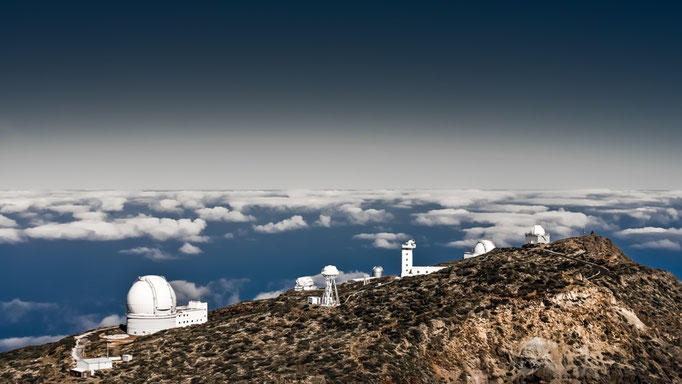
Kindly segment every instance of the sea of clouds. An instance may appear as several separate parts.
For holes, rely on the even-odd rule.
[[[492,240],[499,246],[519,245],[520,236],[533,225],[540,224],[556,239],[595,231],[632,248],[677,252],[682,250],[682,191],[574,190],[570,191],[446,190],[280,190],[272,191],[0,191],[0,245],[20,246],[35,241],[72,241],[113,242],[129,239],[147,239],[149,243],[138,247],[118,249],[119,254],[139,256],[159,263],[186,258],[201,258],[205,244],[221,241],[266,241],[268,236],[309,230],[313,228],[330,231],[341,227],[353,229],[347,240],[357,246],[381,249],[396,249],[412,236],[408,231],[392,231],[398,216],[413,228],[446,230],[453,234],[445,240],[433,241],[433,246],[466,250],[483,238]],[[203,299],[223,306],[239,301],[240,287],[248,283],[248,279],[231,278],[199,283],[182,280],[171,281],[180,300]],[[7,323],[17,322],[27,315],[55,311],[54,303],[30,302],[21,298],[0,296],[1,320]],[[123,317],[113,314],[70,314],[71,321],[79,325],[73,329],[84,329],[123,322]],[[39,335],[0,339],[0,350],[53,339],[58,336]],[[216,234],[208,230],[219,223],[240,224],[234,231]],[[254,299],[275,297],[288,287],[260,292]],[[340,277],[341,281],[364,276],[360,271],[346,271]]]

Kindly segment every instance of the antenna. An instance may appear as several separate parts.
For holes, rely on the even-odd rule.
[[[325,306],[334,307],[339,304],[339,300],[337,288],[335,280],[339,273],[338,269],[332,265],[328,265],[323,268],[321,274],[325,277],[326,285],[324,293],[322,297],[320,305]]]

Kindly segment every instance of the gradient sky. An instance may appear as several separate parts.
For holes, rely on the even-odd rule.
[[[678,2],[544,2],[256,1],[144,2],[2,1],[0,9],[0,189],[61,188],[97,189],[188,188],[619,188],[656,189],[682,188],[679,175],[682,110],[682,13]]]

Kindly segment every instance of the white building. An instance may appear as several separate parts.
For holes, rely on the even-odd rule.
[[[529,232],[525,234],[526,244],[546,244],[550,242],[550,235],[545,232],[544,228],[540,225],[534,225]]]
[[[294,289],[296,291],[304,291],[313,290],[317,289],[311,276],[304,276],[296,279],[296,281]]]
[[[489,240],[480,240],[475,246],[472,252],[465,252],[463,258],[465,259],[482,255],[496,248],[495,244]]]
[[[447,267],[425,266],[413,266],[413,249],[416,248],[416,243],[414,240],[410,240],[403,244],[402,247],[401,274],[401,277],[421,275],[429,274],[441,270]]]
[[[105,369],[111,369],[113,366],[113,359],[106,357],[99,357],[101,358],[96,358],[82,359],[77,361],[76,369],[78,370],[94,372],[95,371]]]
[[[177,307],[176,323],[176,327],[183,327],[191,325],[205,323],[207,320],[207,303],[198,301],[189,301],[188,306],[183,306]]]
[[[163,276],[147,275],[138,278],[129,291],[127,297],[127,333],[131,335],[145,335],[154,333],[161,330],[203,323],[207,322],[207,303],[192,301],[185,307],[176,307],[176,298],[174,290]]]

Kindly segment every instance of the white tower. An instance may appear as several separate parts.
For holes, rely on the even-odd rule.
[[[328,265],[323,268],[321,274],[325,277],[326,283],[325,291],[322,297],[320,305],[325,306],[337,306],[339,303],[339,299],[335,279],[339,272],[335,266],[331,265]]]
[[[550,242],[550,235],[545,232],[544,228],[540,225],[534,225],[530,230],[530,232],[525,234],[526,244],[546,244]]]
[[[401,273],[401,277],[403,277],[411,274],[412,266],[413,268],[413,249],[416,248],[416,244],[414,240],[410,240],[402,245],[402,256]]]

